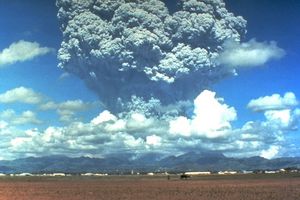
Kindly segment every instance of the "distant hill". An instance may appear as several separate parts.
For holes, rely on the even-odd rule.
[[[32,157],[25,158],[8,161],[0,161],[0,173],[20,173],[24,172],[35,173],[47,173],[54,172],[77,173],[94,172],[117,173],[128,173],[132,170],[141,172],[160,171],[209,171],[232,170],[268,170],[292,167],[300,168],[300,158],[278,158],[269,160],[261,157],[239,158],[229,158],[220,153],[212,152],[198,153],[190,152],[185,154],[177,156],[172,156],[164,157],[163,155],[154,153],[146,154],[142,156],[138,156],[131,154],[113,155],[106,158],[96,158],[82,157],[72,158],[64,156]]]

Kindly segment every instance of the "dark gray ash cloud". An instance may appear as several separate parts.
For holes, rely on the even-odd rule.
[[[234,73],[233,69],[216,64],[216,59],[222,51],[225,41],[230,40],[239,43],[246,31],[246,22],[241,16],[235,16],[227,10],[222,0],[206,0],[202,1],[192,0],[182,0],[178,10],[171,14],[165,4],[158,0],[122,0],[118,1],[110,0],[57,0],[57,5],[59,9],[58,16],[63,34],[63,40],[58,54],[59,66],[68,72],[77,75],[86,82],[89,87],[96,91],[103,103],[113,112],[121,111],[116,105],[121,101],[122,103],[131,102],[134,96],[142,97],[145,102],[152,98],[157,99],[163,104],[173,104],[181,100],[192,100],[205,88],[223,77]]]

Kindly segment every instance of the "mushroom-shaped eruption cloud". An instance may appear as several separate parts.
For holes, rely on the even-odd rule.
[[[168,3],[157,0],[57,0],[57,5],[59,9],[58,16],[63,34],[63,39],[58,54],[59,66],[68,72],[77,75],[86,82],[89,87],[96,91],[106,108],[114,112],[120,112],[119,102],[123,105],[138,97],[147,102],[152,99],[158,100],[164,105],[174,104],[179,101],[192,100],[204,89],[213,83],[226,76],[234,73],[233,69],[218,65],[216,61],[219,55],[223,50],[225,42],[229,40],[239,43],[245,33],[246,21],[240,16],[235,16],[226,9],[223,0],[185,0],[170,2],[173,4],[178,2],[177,9],[171,13],[168,8]]]

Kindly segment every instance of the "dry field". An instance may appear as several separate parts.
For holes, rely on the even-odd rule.
[[[137,177],[124,176],[102,177],[51,177],[4,177],[0,178],[0,200],[170,200],[181,200],[185,199],[190,200],[287,200],[293,200],[300,199],[300,175],[247,175],[213,176],[204,176],[194,177],[188,180],[181,180],[176,176],[172,176],[170,181],[165,177],[147,177],[143,176]]]

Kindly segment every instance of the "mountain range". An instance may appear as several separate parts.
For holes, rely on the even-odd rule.
[[[171,156],[165,157],[161,154],[151,153],[141,156],[137,156],[132,154],[112,155],[105,158],[100,158],[80,157],[74,158],[62,156],[31,157],[12,160],[4,160],[0,161],[0,173],[39,173],[50,173],[54,172],[75,173],[80,173],[95,172],[119,174],[120,173],[130,173],[132,170],[136,172],[162,172],[166,171],[171,172],[196,171],[210,171],[233,170],[271,170],[291,167],[292,168],[300,168],[300,157],[287,157],[272,159],[266,159],[261,157],[237,158],[233,158],[227,157],[220,153],[212,152],[198,153],[191,152],[177,156]]]

